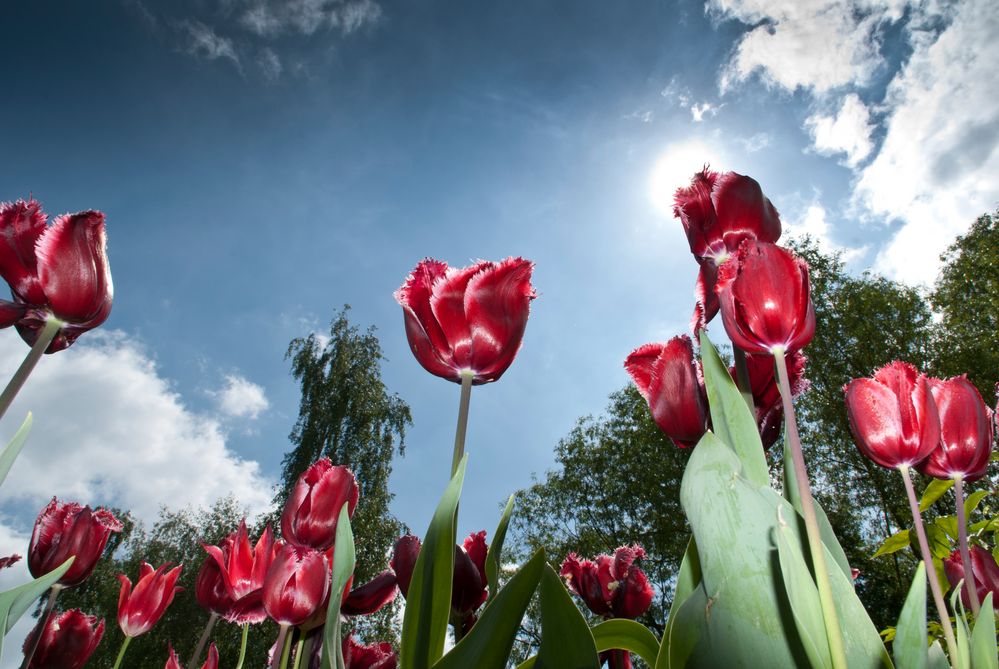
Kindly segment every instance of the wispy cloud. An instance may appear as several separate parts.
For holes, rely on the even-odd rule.
[[[178,25],[179,30],[185,35],[186,39],[185,49],[188,54],[207,59],[207,60],[228,59],[240,70],[241,64],[232,39],[217,34],[212,28],[197,20],[183,20]]]
[[[241,13],[239,21],[243,27],[261,37],[271,37],[287,33],[310,35],[323,30],[338,30],[343,34],[349,34],[364,26],[378,21],[382,14],[381,6],[372,0],[265,0],[255,2]]]

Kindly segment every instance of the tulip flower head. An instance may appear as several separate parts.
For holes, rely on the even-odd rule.
[[[694,446],[711,426],[707,399],[699,361],[694,358],[692,342],[686,335],[681,335],[664,344],[647,344],[633,351],[626,360],[624,365],[638,389],[647,402],[657,425],[679,447],[684,448]]]
[[[568,589],[579,596],[594,614],[607,618],[637,618],[648,610],[654,593],[644,573],[634,562],[645,558],[645,552],[639,545],[623,546],[615,550],[612,556],[604,554],[598,556],[592,561],[580,558],[571,552],[564,561],[560,571],[566,582]]]
[[[927,458],[917,465],[917,469],[926,475],[941,479],[960,477],[967,481],[975,481],[984,475],[990,461],[993,437],[993,412],[986,406],[977,389],[963,375],[945,380],[929,378],[929,384],[933,399],[938,411],[940,424],[940,442]]]
[[[363,645],[356,641],[352,632],[342,640],[342,652],[346,669],[396,669],[398,661],[390,643],[385,642]]]
[[[219,665],[219,653],[214,642],[209,646],[207,659],[200,669],[218,669]],[[178,657],[172,645],[168,645],[169,653],[169,657],[163,669],[183,669]]]
[[[530,282],[534,263],[520,258],[511,258],[498,262],[483,261],[465,268],[450,268],[446,263],[428,258],[418,264],[395,294],[395,299],[403,308],[407,337],[414,356],[426,370],[435,375],[461,384],[462,374],[472,375],[472,384],[478,385],[498,380],[511,364],[521,345],[529,314],[530,302],[537,296]]]
[[[851,430],[856,444],[861,453],[882,467],[891,468],[912,467],[927,457],[936,447],[940,438],[940,420],[927,377],[907,362],[895,361],[877,371],[872,378],[853,379],[844,387],[846,406]]]
[[[226,618],[232,613],[234,603],[227,588],[222,572],[214,558],[209,555],[204,560],[195,580],[195,594],[196,600],[201,607],[221,617]]]
[[[979,601],[984,600],[985,596],[991,592],[994,599],[999,597],[999,566],[991,553],[987,550],[976,545],[971,545],[969,551],[973,574],[972,579],[977,592]],[[967,580],[959,550],[955,550],[949,557],[943,560],[944,569],[949,583],[954,588],[963,579]],[[962,587],[961,596],[965,606],[970,608],[971,604],[968,591]]]
[[[267,614],[263,604],[263,590],[266,574],[280,546],[275,540],[271,530],[268,525],[259,538],[255,546],[251,546],[244,518],[236,531],[228,536],[221,547],[202,545],[218,569],[221,582],[229,600],[229,609],[224,613],[220,613],[227,621],[239,624],[255,624],[265,621]]]
[[[0,557],[0,569],[4,569],[10,567],[22,559],[22,556],[18,554],[14,554],[4,557]]]
[[[72,609],[52,616],[45,627],[27,669],[81,669],[93,653],[103,637],[105,625],[104,620],[85,614],[80,609]],[[37,628],[26,639],[24,645],[24,655],[30,654]]]
[[[314,548],[319,551],[328,550],[335,542],[336,528],[340,512],[344,504],[348,503],[348,514],[352,517],[358,502],[359,492],[355,477],[347,467],[333,465],[329,458],[322,458],[313,464],[299,477],[286,502],[281,519],[281,533],[285,540],[295,545]]]
[[[788,354],[801,349],[812,339],[815,329],[815,316],[810,294],[808,264],[787,250],[772,244],[746,240],[739,247],[733,258],[720,267],[716,288],[725,329],[733,344],[747,353],[756,354],[774,353],[778,349]]]
[[[50,316],[59,319],[64,324],[45,352],[50,353],[67,348],[83,333],[102,324],[110,314],[113,296],[113,288],[106,251],[105,216],[99,211],[88,211],[57,217],[50,227],[38,202],[19,200],[13,203],[0,203],[0,274],[10,285],[14,302],[0,302],[0,327],[15,325],[24,340],[32,345]]]
[[[154,570],[150,564],[142,561],[138,580],[133,590],[132,582],[123,573],[117,577],[121,583],[118,606],[118,623],[126,637],[136,637],[149,631],[160,619],[173,600],[175,594],[182,589],[175,586],[181,572],[182,564],[169,570],[170,564],[166,563]]]
[[[769,450],[776,442],[780,436],[784,420],[784,411],[775,371],[775,364],[771,355],[750,355],[746,357],[750,386],[754,402],[754,412],[764,449]],[[803,353],[796,351],[787,357],[787,362],[792,398],[796,398],[808,388],[809,382],[804,376],[806,359]],[[731,377],[736,379],[736,369],[732,366],[729,370]]]
[[[325,554],[312,548],[283,544],[278,551],[266,575],[264,583],[264,606],[269,616],[280,625],[296,626],[302,624],[317,613],[329,594],[330,584],[330,563]]]
[[[92,572],[103,552],[111,533],[122,531],[123,525],[110,511],[102,509],[93,510],[74,502],[61,503],[54,497],[36,519],[28,551],[28,567],[33,577],[37,578],[51,571],[62,564],[71,556],[75,556],[74,562],[56,584],[65,587],[71,587],[82,583]]]
[[[390,564],[391,569],[395,572],[398,586],[404,598],[408,596],[408,592],[416,562],[421,549],[421,541],[416,535],[406,534],[399,538],[395,543]]]
[[[764,196],[760,184],[750,177],[731,172],[721,174],[704,169],[693,176],[690,186],[677,190],[674,199],[674,215],[681,221],[692,252],[700,266],[695,292],[697,299],[693,323],[695,333],[713,319],[720,308],[715,290],[719,267],[724,264],[744,240],[751,239],[775,244],[781,235],[781,225],[778,213],[768,198]]]

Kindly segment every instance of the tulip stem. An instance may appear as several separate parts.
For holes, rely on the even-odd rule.
[[[736,373],[736,382],[738,388],[754,417],[756,416],[756,412],[749,375],[746,354],[744,351],[733,344],[733,356]]]
[[[807,473],[791,397],[791,391],[785,357],[785,353],[782,347],[776,347],[772,351],[775,359],[786,423],[787,437],[790,445],[795,477],[803,516],[805,521],[806,530],[823,617],[833,667],[837,669],[847,669],[847,664],[843,640],[831,587],[825,553]]]
[[[129,636],[125,636],[125,637],[112,669],[119,669],[119,667],[127,649],[132,639],[133,638]]]
[[[63,587],[57,584],[50,588],[44,611],[39,620],[34,630],[32,644],[29,652],[27,652],[20,669],[26,669],[29,665],[36,651],[43,633],[47,627],[52,615],[58,595]]]
[[[292,629],[286,640],[281,654],[280,665],[280,669],[287,669],[289,661],[291,648],[292,648],[295,631],[296,630]]]
[[[277,669],[281,666],[281,660],[283,655],[283,651],[286,646],[285,640],[289,627],[288,625],[280,625],[279,630],[279,634],[276,641],[270,664],[270,669]]]
[[[242,636],[239,657],[235,669],[242,669],[246,654],[248,637],[249,623],[242,624]]]
[[[215,625],[219,617],[214,611],[210,617],[196,646],[193,654],[188,663],[188,667],[195,667],[200,659],[201,655]]]
[[[975,582],[973,568],[970,557],[966,525],[967,521],[964,506],[963,476],[959,475],[954,476],[959,548],[965,576],[964,584],[969,596],[974,618],[978,619],[980,608],[980,603]]]
[[[930,551],[917,500],[909,472],[909,467],[901,464],[898,469],[902,475],[913,518],[930,588],[940,619],[951,660],[956,665],[958,658],[957,645],[946,606],[940,586],[938,575]]]
[[[293,669],[300,669],[301,665],[305,640],[304,636],[301,636],[296,644],[294,664],[293,665]]]
[[[468,418],[470,399],[470,395],[473,378],[473,372],[465,370],[461,374],[461,392],[459,406],[458,420],[456,430],[451,472],[451,478],[455,475],[459,464],[464,454],[464,448]]]
[[[65,323],[51,315],[47,320],[44,327],[39,334],[34,344],[0,395],[0,418],[2,418],[46,349]]]

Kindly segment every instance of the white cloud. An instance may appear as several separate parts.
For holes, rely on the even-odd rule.
[[[33,580],[27,568],[27,550],[30,537],[30,533],[19,532],[8,525],[6,519],[0,518],[0,557],[5,557],[15,553],[21,555],[22,559],[10,567],[0,570],[0,591],[6,591]],[[36,622],[29,609],[12,628],[4,640],[5,652],[0,663],[0,669],[17,669],[24,657],[20,650],[24,640]]]
[[[762,132],[758,132],[747,138],[737,138],[736,141],[743,146],[747,153],[754,153],[770,146],[772,140],[769,134]]]
[[[827,212],[820,202],[819,193],[816,193],[814,199],[809,203],[790,221],[785,217],[783,221],[783,230],[784,236],[789,238],[810,237],[818,244],[820,250],[825,254],[840,253],[844,261],[849,262],[858,258],[867,252],[867,247],[856,248],[841,244],[833,240],[831,236],[831,227],[827,219]]]
[[[231,39],[218,35],[212,28],[196,20],[185,20],[179,24],[179,28],[185,33],[188,41],[186,48],[187,53],[210,60],[215,60],[221,58],[230,59],[239,69],[240,61],[235,49],[234,43]]]
[[[211,394],[216,398],[220,412],[228,416],[239,418],[257,419],[262,411],[266,411],[270,406],[262,387],[237,374],[228,374],[225,378],[225,384],[223,388]]]
[[[88,333],[70,349],[42,359],[11,408],[0,432],[6,441],[29,409],[35,413],[34,427],[3,488],[5,498],[19,500],[39,508],[53,496],[95,505],[110,504],[127,508],[146,523],[155,521],[161,504],[173,508],[206,506],[231,493],[254,514],[268,509],[272,483],[262,475],[257,462],[240,458],[227,446],[225,433],[217,419],[191,411],[158,371],[155,364],[136,342],[117,330]],[[0,378],[8,378],[24,356],[27,347],[12,330],[0,332]]]
[[[716,115],[720,109],[720,105],[714,105],[711,103],[706,101],[702,103],[695,103],[690,108],[693,122],[700,122],[704,120],[705,116],[712,117]]]
[[[806,119],[805,124],[811,133],[815,150],[824,155],[846,154],[845,164],[853,168],[871,154],[873,147],[871,136],[873,129],[868,108],[856,93],[851,93],[844,97],[841,105],[835,116],[815,114]]]
[[[373,0],[266,0],[255,3],[241,15],[240,21],[244,28],[260,36],[269,37],[289,32],[296,32],[306,35],[311,35],[322,30],[337,29],[343,34],[349,34],[381,18],[382,11],[380,5]]]
[[[265,79],[272,82],[277,80],[283,72],[283,66],[280,58],[274,50],[268,47],[264,47],[258,54],[257,62]]]

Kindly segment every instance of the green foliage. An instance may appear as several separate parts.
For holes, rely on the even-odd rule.
[[[563,582],[551,567],[547,566],[543,572],[539,589],[541,630],[541,641],[535,665],[536,669],[597,669],[600,665],[594,639],[585,619],[570,596]]]

